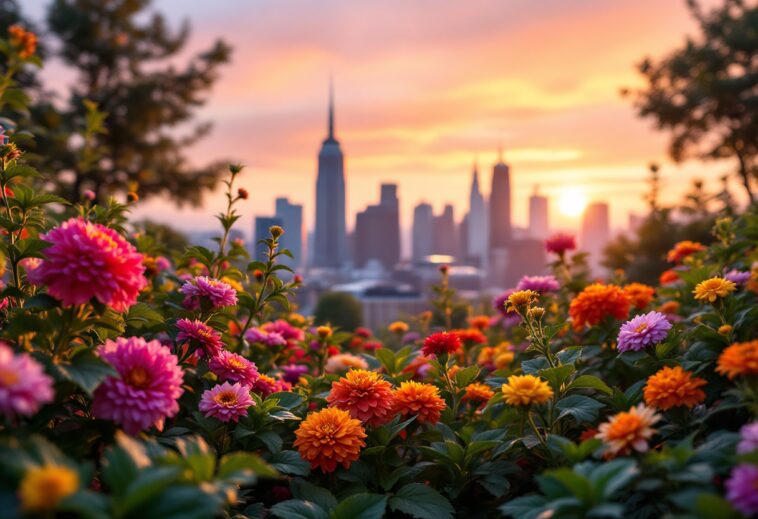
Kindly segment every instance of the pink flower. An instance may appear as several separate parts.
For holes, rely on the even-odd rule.
[[[206,324],[199,320],[181,319],[177,321],[176,325],[179,330],[177,337],[177,343],[188,343],[196,349],[197,354],[201,357],[212,358],[219,354],[223,349],[223,344],[221,340],[221,335],[215,330]]]
[[[304,340],[305,336],[304,331],[291,325],[285,320],[280,319],[275,321],[266,323],[260,328],[269,333],[273,332],[282,336],[287,341],[291,340],[300,341]]]
[[[212,307],[216,309],[228,306],[233,306],[237,304],[237,293],[230,285],[222,281],[204,276],[197,276],[192,280],[185,283],[180,289],[181,293],[185,295],[184,306],[192,310],[200,309],[201,301],[209,301]]]
[[[223,350],[216,356],[211,359],[209,367],[211,372],[218,376],[221,381],[226,381],[239,382],[250,387],[254,385],[260,376],[255,364],[242,356],[225,350]]]
[[[158,256],[155,260],[157,270],[160,272],[164,271],[170,268],[171,266],[171,262],[166,257],[162,256]]]
[[[50,402],[54,399],[53,383],[52,378],[45,373],[42,366],[27,353],[14,354],[13,350],[7,344],[0,342],[0,411],[3,415],[12,418],[18,415],[30,416],[36,413],[42,405]]]
[[[293,385],[281,379],[275,379],[267,375],[261,374],[260,376],[252,388],[252,391],[259,394],[264,398],[275,392],[283,392],[290,391]]]
[[[558,233],[545,240],[545,248],[547,252],[556,254],[562,256],[567,251],[576,249],[576,245],[575,236],[568,234]]]
[[[245,339],[251,343],[260,343],[269,346],[283,346],[287,344],[286,339],[279,333],[273,331],[269,332],[259,328],[251,328],[245,332]]]
[[[171,353],[169,348],[160,344],[157,340],[146,342],[143,338],[135,337],[125,338],[121,337],[113,341],[109,340],[97,350],[99,356],[112,365],[118,373],[119,377],[107,377],[95,391],[92,409],[94,416],[121,424],[128,434],[134,435],[154,425],[161,429],[165,418],[175,416],[179,410],[178,399],[182,393],[183,370],[178,366],[178,358]]]
[[[118,311],[125,311],[136,302],[139,293],[147,284],[144,274],[143,256],[117,232],[102,225],[87,221],[82,218],[71,218],[41,237],[53,244],[45,250],[46,259],[37,267],[28,271],[27,275],[32,284],[47,285],[49,294],[59,299],[66,306],[83,304],[94,298]]]
[[[199,407],[200,411],[207,417],[213,417],[223,422],[238,421],[239,417],[247,416],[247,408],[253,406],[254,402],[249,393],[250,387],[238,383],[230,384],[229,382],[225,382],[205,391],[202,395]]]

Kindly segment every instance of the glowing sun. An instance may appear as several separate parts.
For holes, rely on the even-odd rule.
[[[559,196],[558,204],[559,210],[565,216],[575,217],[582,214],[587,204],[587,200],[585,194],[579,189],[573,187],[562,192]]]

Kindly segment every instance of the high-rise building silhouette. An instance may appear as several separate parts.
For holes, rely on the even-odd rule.
[[[328,134],[322,145],[318,158],[318,173],[316,191],[316,208],[313,265],[317,267],[339,268],[349,259],[347,242],[345,209],[345,199],[344,156],[334,131],[334,102],[333,89],[330,82],[330,88],[328,118]]]
[[[282,219],[277,217],[260,216],[255,218],[254,225],[254,240],[252,248],[254,259],[261,261],[267,261],[267,247],[259,242],[265,239],[270,238],[270,234],[269,230],[271,226],[277,226],[284,227]]]
[[[543,240],[547,238],[549,233],[548,212],[548,198],[544,196],[539,195],[537,187],[535,187],[535,191],[529,200],[529,235],[533,238]]]
[[[489,203],[489,246],[490,250],[494,250],[507,248],[512,238],[511,203],[510,170],[508,165],[503,162],[501,151],[498,160],[493,169],[491,188]]]
[[[428,256],[434,253],[434,220],[433,209],[430,204],[422,202],[415,206],[413,215],[412,232],[412,260],[417,263],[422,261],[424,257]]]
[[[396,184],[381,184],[380,204],[368,206],[364,211],[357,214],[354,235],[354,263],[357,268],[364,268],[370,260],[378,260],[387,271],[392,270],[400,258],[400,237],[399,204]]]
[[[275,216],[280,219],[285,232],[280,239],[280,247],[290,250],[294,258],[294,260],[281,255],[281,261],[293,268],[301,267],[304,263],[304,248],[303,205],[293,204],[286,197],[280,197],[275,200]]]
[[[458,234],[454,217],[454,209],[451,204],[447,204],[444,208],[443,213],[434,217],[434,228],[433,251],[436,254],[442,254],[454,256],[458,256],[459,252],[458,245]]]
[[[603,257],[603,251],[610,239],[609,207],[607,203],[603,202],[596,202],[588,205],[584,212],[581,229],[580,242],[580,249],[589,253],[589,264],[593,273],[597,275],[602,272],[602,268],[601,264]]]
[[[466,221],[466,235],[465,239],[466,255],[471,259],[477,262],[481,265],[485,264],[488,254],[488,240],[489,236],[487,208],[485,200],[480,190],[477,166],[475,162],[472,174],[472,181],[469,199],[469,212]]]

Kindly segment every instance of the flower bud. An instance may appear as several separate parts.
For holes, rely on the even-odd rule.
[[[238,197],[243,200],[247,200],[249,198],[249,194],[247,190],[243,188],[239,188],[238,191]]]
[[[328,326],[319,326],[316,330],[317,335],[323,340],[331,336],[332,334],[332,329]]]
[[[269,228],[269,231],[272,237],[272,238],[277,239],[283,235],[284,233],[284,229],[278,225],[274,225]]]

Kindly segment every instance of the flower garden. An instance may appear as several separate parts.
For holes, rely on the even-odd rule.
[[[671,265],[656,288],[627,280],[622,271],[603,281],[592,279],[571,235],[558,235],[546,241],[552,275],[525,278],[486,309],[469,308],[468,329],[453,329],[451,315],[457,299],[443,267],[431,311],[399,320],[384,330],[343,331],[298,314],[289,301],[303,281],[279,260],[290,253],[278,246],[284,229],[271,227],[266,262],[251,261],[241,243],[228,238],[247,194],[234,185],[243,168],[232,165],[226,181],[228,208],[219,218],[219,247],[166,251],[154,236],[134,231],[127,219],[130,202],[96,204],[89,193],[73,204],[48,193],[45,176],[26,163],[24,148],[29,132],[8,124],[0,153],[0,221],[4,270],[0,324],[0,517],[171,518],[250,517],[365,519],[384,517],[641,518],[734,518],[758,516],[758,210],[717,220],[712,246],[682,241],[667,255]],[[13,77],[23,67],[37,64],[34,35],[16,27],[0,46],[11,65],[0,86],[0,103],[23,109],[24,93]]]

